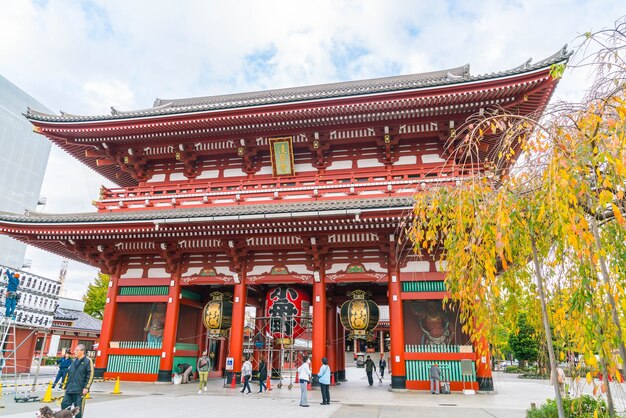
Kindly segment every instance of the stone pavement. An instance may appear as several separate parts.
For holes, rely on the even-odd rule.
[[[477,418],[484,417],[512,418],[525,416],[525,411],[533,401],[539,406],[547,397],[553,397],[553,391],[549,382],[541,380],[522,380],[513,375],[495,373],[494,378],[497,394],[456,395],[433,395],[426,393],[388,391],[389,376],[385,376],[383,385],[368,386],[363,369],[347,368],[348,381],[331,388],[331,406],[320,406],[320,390],[309,392],[309,408],[298,407],[300,388],[287,389],[288,379],[281,389],[276,388],[277,381],[272,381],[273,391],[262,394],[241,395],[237,390],[223,387],[225,381],[217,379],[210,380],[208,391],[198,395],[196,382],[181,385],[121,382],[122,395],[110,395],[114,382],[95,383],[92,388],[92,399],[87,401],[86,418],[135,417],[193,417],[205,415],[238,416],[252,415],[256,418],[281,416],[316,417],[408,417],[412,416]],[[4,409],[0,409],[0,415],[9,418],[31,418],[42,403],[20,404],[15,403],[5,387]],[[624,410],[624,385],[616,385],[614,390]],[[258,390],[258,385],[252,384],[253,390]],[[63,394],[58,390],[55,395]],[[59,407],[53,404],[55,411]]]

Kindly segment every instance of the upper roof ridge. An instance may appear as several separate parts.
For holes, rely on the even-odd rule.
[[[559,51],[545,59],[532,64],[530,60],[519,66],[508,70],[471,76],[469,64],[449,69],[420,73],[350,81],[240,93],[177,99],[165,99],[157,98],[151,108],[127,111],[122,111],[112,108],[112,115],[75,116],[64,113],[60,116],[34,111],[29,108],[25,116],[32,120],[56,122],[69,122],[100,121],[164,115],[191,112],[220,110],[254,106],[282,104],[306,101],[385,93],[431,87],[443,86],[471,81],[485,80],[528,72],[568,59],[571,54],[564,45]]]

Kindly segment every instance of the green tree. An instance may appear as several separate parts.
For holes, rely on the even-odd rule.
[[[85,301],[84,312],[98,319],[102,319],[103,317],[104,309],[106,301],[106,297],[109,284],[109,276],[105,274],[99,273],[98,274],[93,283],[89,285],[85,295],[83,295],[83,301]]]
[[[522,362],[532,362],[537,360],[539,351],[540,341],[533,326],[528,321],[525,313],[521,313],[518,317],[517,322],[517,329],[509,335],[508,343],[515,356],[520,362],[523,367]]]

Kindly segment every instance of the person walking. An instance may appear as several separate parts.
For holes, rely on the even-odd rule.
[[[206,349],[202,354],[202,356],[198,359],[197,366],[198,373],[199,379],[199,387],[198,394],[201,394],[202,390],[207,391],[207,387],[206,387],[208,379],[209,370],[211,369],[211,361],[207,354]]]
[[[57,359],[57,363],[59,367],[59,369],[53,384],[52,385],[53,390],[59,381],[61,389],[63,386],[64,380],[72,363],[72,360],[70,356],[70,351],[66,349],[64,356]]]
[[[251,393],[250,382],[249,384],[250,379],[252,376],[252,365],[250,361],[249,360],[249,356],[245,356],[245,361],[242,366],[241,373],[242,379],[244,384],[242,390],[239,392],[244,393],[247,387],[248,392],[246,393]]]
[[[259,385],[260,385],[259,389],[259,393],[262,393],[264,388],[266,392],[267,390],[266,382],[267,376],[267,367],[265,362],[262,358],[259,364]]]
[[[15,311],[17,304],[18,294],[17,296],[17,291],[20,284],[20,279],[19,281],[20,274],[11,272],[9,269],[6,269],[5,273],[8,279],[7,290],[6,288],[5,311],[5,317],[15,320]]]
[[[309,407],[307,399],[307,387],[311,379],[310,358],[307,356],[303,356],[302,362],[303,361],[302,365],[298,368],[299,380],[301,391],[300,407]]]
[[[331,381],[331,373],[332,373],[328,364],[327,358],[323,357],[322,360],[322,364],[318,372],[318,379],[320,386],[322,397],[322,401],[321,405],[330,405],[330,396],[329,389]]]
[[[557,381],[559,390],[561,393],[561,395],[565,395],[565,374],[564,370],[560,367],[557,367],[556,372],[557,370]]]
[[[437,396],[440,392],[440,382],[441,372],[439,368],[437,363],[434,363],[430,368],[429,373],[431,394],[437,394]]]
[[[79,413],[74,417],[82,418],[85,410],[85,395],[89,392],[94,376],[94,366],[92,360],[85,355],[85,346],[79,343],[74,350],[75,358],[72,362],[69,368],[66,389],[61,406],[62,410],[74,405],[80,408]]]
[[[368,355],[365,362],[365,369],[368,380],[369,386],[373,386],[373,371],[375,371],[376,370],[375,365],[373,361],[370,357],[369,355]]]
[[[384,355],[381,355],[381,357],[379,361],[379,365],[380,375],[381,379],[384,378],[384,371],[387,365],[387,364],[385,360]]]

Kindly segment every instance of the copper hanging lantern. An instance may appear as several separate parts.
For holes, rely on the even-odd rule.
[[[341,322],[345,329],[349,331],[349,339],[367,339],[370,334],[378,324],[379,318],[379,308],[377,304],[367,298],[367,292],[360,290],[348,292],[348,296],[353,298],[342,304],[340,314]]]
[[[231,300],[232,296],[230,293],[211,292],[212,300],[206,304],[203,310],[203,320],[204,326],[208,329],[210,338],[221,338],[226,336],[227,330],[231,327],[232,319],[232,314],[233,304]]]

